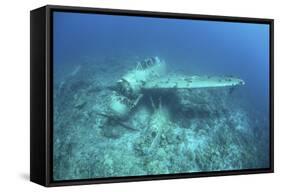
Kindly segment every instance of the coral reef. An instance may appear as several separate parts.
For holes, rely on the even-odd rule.
[[[101,60],[86,66],[82,65],[60,81],[55,81],[54,102],[54,143],[53,168],[55,180],[80,179],[123,176],[164,174],[175,173],[208,171],[233,170],[267,167],[269,160],[267,156],[268,147],[268,135],[267,131],[268,122],[239,102],[240,96],[227,89],[207,89],[179,90],[175,92],[166,91],[161,93],[156,90],[151,90],[150,96],[143,96],[127,117],[120,119],[114,119],[107,117],[108,104],[112,99],[110,87],[123,73],[133,67],[122,58],[122,62],[112,59],[110,61],[114,67],[107,67],[101,70],[101,66],[108,66],[108,59]],[[112,107],[119,113],[128,112],[120,104]]]

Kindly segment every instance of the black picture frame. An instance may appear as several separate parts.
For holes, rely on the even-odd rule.
[[[262,173],[274,173],[274,19],[269,19],[253,18],[220,16],[159,12],[140,11],[132,10],[104,9],[96,8],[48,5],[34,10],[30,11],[30,72],[30,124],[30,179],[31,181],[44,186],[54,186],[75,185],[90,184],[120,182],[139,181],[151,180],[170,179],[217,176],[236,175]],[[53,80],[52,76],[53,72],[52,65],[53,56],[52,43],[53,39],[52,32],[53,11],[76,12],[116,15],[138,16],[147,17],[170,18],[200,20],[254,23],[265,24],[269,24],[270,28],[270,81],[270,143],[269,158],[270,156],[270,167],[262,169],[252,169],[228,171],[203,172],[195,173],[186,173],[162,175],[157,175],[120,177],[96,179],[78,180],[54,181],[52,178],[52,150],[53,146],[52,137],[52,117],[53,103],[52,98],[53,84]]]

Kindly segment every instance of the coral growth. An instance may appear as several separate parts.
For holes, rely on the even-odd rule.
[[[267,153],[268,149],[267,130],[268,123],[239,102],[240,96],[233,94],[229,97],[229,90],[179,90],[175,93],[154,91],[148,98],[144,96],[134,108],[126,119],[111,119],[106,116],[107,106],[112,98],[108,87],[129,68],[119,66],[127,62],[123,60],[113,65],[114,67],[101,70],[100,66],[106,65],[107,60],[101,61],[88,66],[81,66],[63,80],[55,82],[54,105],[54,180],[80,179],[123,176],[210,171],[246,169],[268,167]],[[126,110],[120,105],[113,106],[118,112]]]

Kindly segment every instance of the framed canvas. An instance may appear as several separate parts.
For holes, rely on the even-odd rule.
[[[273,172],[273,19],[268,19],[172,13],[90,8],[48,5],[31,11],[31,117],[30,140],[30,181],[46,186],[53,186],[182,178],[231,175]]]

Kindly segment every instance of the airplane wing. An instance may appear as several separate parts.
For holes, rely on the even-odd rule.
[[[167,75],[169,76],[162,77],[149,81],[145,83],[143,88],[146,89],[173,89],[171,88],[178,89],[184,89],[203,88],[207,88],[226,87],[242,85],[246,83],[241,79],[233,77],[213,76],[196,76],[174,75]]]

